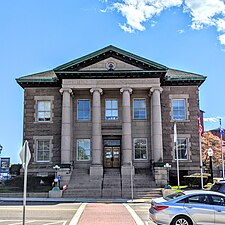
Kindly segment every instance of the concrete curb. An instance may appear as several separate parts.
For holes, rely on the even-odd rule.
[[[27,198],[26,201],[29,202],[48,202],[65,203],[69,203],[67,202],[76,203],[147,203],[151,200],[149,199],[110,199],[105,199],[83,198]],[[0,198],[0,201],[5,202],[22,202],[23,200],[23,198]]]

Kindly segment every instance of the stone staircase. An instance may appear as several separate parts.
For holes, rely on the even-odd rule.
[[[109,169],[104,169],[104,173],[102,189],[102,198],[121,198],[121,178],[120,169],[118,168],[111,168]]]
[[[74,169],[72,173],[70,181],[68,185],[68,189],[63,193],[63,197],[68,198],[101,198],[102,182],[102,177],[95,176],[91,176],[89,175],[89,171],[86,169]]]
[[[118,168],[105,168],[103,177],[90,176],[88,169],[74,169],[71,176],[71,179],[68,185],[68,189],[63,193],[63,197],[68,198],[115,198],[132,198],[131,183],[131,176],[121,176],[120,169]],[[160,188],[156,188],[155,183],[149,169],[136,169],[133,178],[133,199],[150,199],[154,197],[158,197],[162,196]]]

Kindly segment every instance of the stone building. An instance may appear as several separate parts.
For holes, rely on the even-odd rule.
[[[40,176],[47,176],[54,172],[52,168],[57,163],[60,167],[60,173],[63,183],[69,184],[69,189],[74,196],[79,194],[74,190],[92,188],[93,196],[105,196],[111,192],[111,197],[120,196],[124,197],[133,183],[134,188],[150,187],[164,185],[167,181],[167,173],[163,166],[166,162],[172,165],[170,174],[176,176],[176,156],[174,148],[174,121],[177,121],[177,133],[178,155],[181,175],[199,171],[199,146],[198,123],[199,99],[199,88],[206,78],[201,75],[173,69],[112,46],[108,46],[102,49],[62,65],[52,70],[47,71],[21,77],[17,79],[18,84],[24,89],[24,139],[28,140],[32,156],[29,166],[29,173]]]

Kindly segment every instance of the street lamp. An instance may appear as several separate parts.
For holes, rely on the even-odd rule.
[[[210,161],[210,166],[211,178],[210,179],[212,184],[213,182],[213,171],[212,160],[213,152],[212,148],[209,148],[208,150],[208,154]]]
[[[167,185],[169,185],[169,170],[171,167],[172,166],[168,163],[167,162],[164,166],[165,169],[166,167],[167,173]]]
[[[58,165],[56,165],[52,168],[55,170],[55,180],[57,177],[57,173],[60,168]]]

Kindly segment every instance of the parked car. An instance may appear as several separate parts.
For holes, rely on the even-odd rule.
[[[213,191],[219,192],[225,194],[225,180],[221,181],[219,181],[215,183],[211,186],[210,190]]]
[[[200,190],[194,190],[192,191],[188,191],[178,192],[165,197],[156,198],[151,201],[151,206],[149,210],[149,218],[158,225],[225,225],[225,195],[217,192]]]

